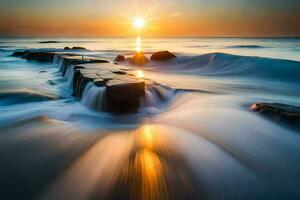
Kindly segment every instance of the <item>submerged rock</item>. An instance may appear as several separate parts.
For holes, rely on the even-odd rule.
[[[155,53],[151,56],[151,60],[158,61],[163,61],[171,59],[176,57],[176,56],[168,51],[160,51]]]
[[[116,62],[121,62],[125,61],[126,58],[122,55],[118,55],[114,60]]]
[[[289,105],[277,103],[256,103],[252,104],[251,109],[258,112],[263,115],[275,121],[277,121],[282,122],[295,128],[300,129],[300,107]]]
[[[148,61],[148,60],[146,56],[142,53],[138,53],[140,52],[137,53],[136,52],[132,58],[130,58],[130,63],[132,64],[139,65],[143,65],[149,62]]]
[[[52,86],[54,86],[59,85],[57,83],[52,80],[48,80],[47,83]]]

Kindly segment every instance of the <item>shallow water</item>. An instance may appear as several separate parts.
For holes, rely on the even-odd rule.
[[[92,86],[86,87],[84,98],[80,101],[72,96],[71,82],[72,72],[67,72],[63,78],[56,64],[49,64],[27,61],[10,56],[14,50],[37,48],[50,48],[57,49],[67,46],[82,46],[92,50],[81,53],[112,59],[120,53],[132,53],[137,47],[134,39],[120,38],[41,39],[15,39],[0,38],[0,156],[1,160],[0,173],[1,199],[165,199],[299,199],[300,195],[298,187],[300,183],[300,156],[300,134],[285,124],[278,124],[250,111],[249,106],[255,102],[275,102],[300,106],[300,39],[187,38],[159,39],[143,39],[140,48],[146,52],[169,49],[178,54],[178,58],[164,63],[152,62],[142,68],[145,77],[156,81],[166,86],[154,89],[149,88],[147,98],[143,100],[139,113],[128,115],[114,115],[101,111],[103,90]],[[61,42],[53,44],[41,44],[37,42],[53,39]],[[157,90],[164,95],[164,101],[159,101],[156,95]]]

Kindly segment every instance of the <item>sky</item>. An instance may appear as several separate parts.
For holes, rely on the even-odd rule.
[[[146,0],[142,1],[134,0],[0,0],[0,35],[5,36],[39,36],[80,37],[94,37],[103,36],[107,37],[112,36],[116,37],[131,36],[136,34],[136,30],[132,28],[132,21],[134,17],[141,16],[145,17],[146,25],[141,34],[146,37],[185,37],[192,36],[215,37],[300,37],[300,0],[180,0]]]

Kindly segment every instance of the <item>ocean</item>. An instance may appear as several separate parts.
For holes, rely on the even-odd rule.
[[[265,117],[249,109],[253,103],[279,103],[300,107],[300,38],[294,38],[45,38],[0,38],[0,199],[128,199],[217,199],[300,199],[299,187],[300,183],[300,139],[299,130],[288,125]],[[63,77],[57,63],[41,63],[10,56],[13,52],[34,49],[57,51],[67,47],[81,46],[89,50],[79,52],[85,55],[113,60],[118,54],[129,55],[137,50],[149,54],[162,50],[168,50],[176,54],[177,58],[164,62],[151,62],[143,67],[124,64],[135,70],[142,70],[145,77],[159,83],[164,102],[149,89],[137,113],[124,115],[113,114],[102,111],[100,106],[103,90],[90,85],[85,89],[82,100],[75,98],[71,87],[73,76],[72,71],[68,71]],[[54,43],[39,43],[43,41],[57,41]]]

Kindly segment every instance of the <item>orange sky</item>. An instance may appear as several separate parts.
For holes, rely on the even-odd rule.
[[[136,34],[131,25],[132,18],[137,15],[145,15],[146,21],[146,28],[141,35],[150,37],[159,36],[244,36],[248,37],[281,36],[300,36],[300,1],[290,0],[275,0],[269,5],[267,0],[210,0],[171,1],[167,0],[163,1],[154,0],[138,1],[128,1],[112,0],[108,3],[104,1],[94,0],[56,0],[48,1],[28,0],[25,2],[21,0],[2,0],[0,3],[0,35],[47,36],[131,36]]]

